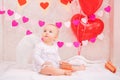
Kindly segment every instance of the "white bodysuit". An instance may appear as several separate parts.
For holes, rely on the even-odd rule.
[[[58,53],[58,46],[55,44],[51,46],[50,46],[46,44],[41,41],[40,43],[36,45],[35,49],[35,53],[33,54],[34,62],[33,60],[35,69],[38,73],[42,68],[42,63],[43,65],[45,61],[51,62],[55,67],[59,67],[59,61],[61,60]]]

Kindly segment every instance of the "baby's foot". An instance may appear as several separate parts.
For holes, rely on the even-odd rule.
[[[85,70],[85,65],[82,65],[78,66],[73,66],[72,72],[73,70],[73,72],[78,71]]]
[[[79,66],[80,70],[85,70],[85,65],[81,65]]]
[[[67,75],[69,76],[73,73],[69,70],[65,70],[64,75]]]

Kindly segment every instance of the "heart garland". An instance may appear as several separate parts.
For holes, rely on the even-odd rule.
[[[12,27],[17,27],[19,25],[18,21],[14,20],[12,20]],[[10,9],[8,9],[7,12],[8,15],[10,16],[14,15],[14,11]],[[23,16],[22,19],[23,23],[25,23],[29,21],[29,20],[30,19],[25,16]],[[40,27],[44,26],[45,24],[45,22],[41,20],[40,19],[38,23]],[[64,42],[59,41],[57,44],[59,48],[63,47],[64,43]],[[76,20],[78,19],[75,20],[72,22],[74,25],[78,25],[80,22],[80,20]],[[62,22],[57,22],[55,23],[58,28],[61,28],[62,24]],[[80,42],[73,42],[74,47],[78,48],[80,44],[78,43]],[[65,22],[64,24],[66,27],[70,27],[70,21]],[[95,15],[91,15],[90,17],[89,15],[89,19],[94,21],[95,19]],[[86,18],[82,18],[81,21],[86,24],[88,22]],[[26,35],[28,35],[32,34],[32,31],[28,30],[26,30]],[[89,41],[93,43],[96,41],[96,38],[91,38]],[[100,36],[102,35],[98,35],[98,38],[102,40],[103,40],[104,36],[105,35]],[[85,42],[83,39],[82,44],[84,45],[82,46],[87,45],[86,41],[89,42],[86,40]],[[0,14],[4,14],[5,12],[5,10],[0,10]],[[109,6],[104,9],[108,8],[106,9],[110,11],[110,10],[110,6]],[[70,46],[73,44],[70,43],[66,45]],[[18,19],[22,16],[18,14],[16,15],[19,15],[19,18],[16,19]],[[15,14],[16,14],[16,13],[15,12]]]
[[[61,3],[65,5],[67,5],[67,4],[72,2],[74,0],[60,0]]]

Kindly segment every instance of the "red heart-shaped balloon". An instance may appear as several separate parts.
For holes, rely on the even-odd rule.
[[[104,28],[104,24],[101,20],[96,18],[95,20],[88,20],[88,22],[86,23],[84,23],[80,20],[85,17],[86,16],[84,16],[80,14],[77,14],[73,16],[71,20],[71,26],[72,30],[76,37],[79,42],[80,40],[80,42],[84,40],[89,40],[93,38],[96,38],[97,36],[98,35],[102,32]]]
[[[80,3],[81,8],[86,15],[89,16],[95,13],[100,7],[103,1],[104,0],[79,0],[79,5]]]

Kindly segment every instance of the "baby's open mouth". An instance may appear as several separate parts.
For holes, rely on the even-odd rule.
[[[44,36],[47,37],[49,36]]]

